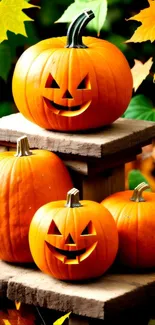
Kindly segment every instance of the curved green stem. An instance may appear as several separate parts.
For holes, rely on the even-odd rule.
[[[87,47],[84,43],[83,45],[82,38],[83,30],[90,20],[92,20],[95,16],[92,10],[85,10],[77,16],[69,26],[67,33],[67,43],[66,48],[87,48]]]

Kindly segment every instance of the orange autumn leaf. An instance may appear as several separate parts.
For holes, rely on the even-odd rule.
[[[133,35],[130,39],[125,42],[142,42],[150,40],[151,42],[155,41],[155,0],[148,0],[149,6],[149,7],[140,11],[141,12],[132,17],[126,20],[135,20],[142,23],[137,29]]]
[[[151,68],[153,64],[152,57],[149,60],[143,64],[142,62],[138,60],[134,60],[135,62],[135,64],[131,70],[131,71],[133,78],[133,87],[135,91],[136,91],[141,84],[144,79],[149,75],[150,71]]]

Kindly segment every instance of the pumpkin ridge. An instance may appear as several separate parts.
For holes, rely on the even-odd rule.
[[[16,261],[16,253],[14,256],[14,251],[12,241],[11,231],[11,227],[10,222],[13,220],[10,220],[10,210],[11,212],[10,205],[10,197],[11,181],[12,177],[13,179],[14,173],[13,175],[13,170],[18,163],[18,159],[14,158],[14,160],[12,160],[12,165],[10,169],[9,177],[8,196],[8,213],[7,213],[9,216],[8,222],[9,236],[8,238],[10,238],[10,246],[12,253],[12,255],[11,260],[13,256],[14,261],[15,259]],[[18,211],[18,217],[19,215],[19,209]],[[20,236],[21,238],[21,234],[20,232]],[[16,179],[16,174],[15,177]],[[19,196],[18,193],[17,195]],[[19,194],[19,191],[18,192]]]
[[[0,256],[2,256],[3,252],[3,247],[5,246],[5,242],[3,234],[2,235],[1,241],[0,252]],[[5,157],[1,158],[2,161],[3,159],[3,165],[1,167],[2,172],[4,167],[5,169],[6,163],[7,165],[7,162],[10,167],[9,163],[10,165],[9,157],[7,160]],[[7,236],[5,236],[9,239],[8,240],[10,239],[10,235],[9,228],[10,230],[9,221],[7,218]],[[7,190],[8,197],[7,195],[7,202],[9,202],[8,196],[9,197],[9,193]],[[10,245],[11,251],[13,251],[12,248],[11,242],[10,240]],[[4,179],[0,180],[2,181],[2,184],[4,184]],[[2,200],[4,201],[4,196],[3,194]],[[6,208],[7,208],[8,211],[8,204]],[[2,175],[4,175],[3,173]],[[1,227],[0,229],[1,231]],[[9,233],[9,237],[8,235]],[[2,156],[2,153],[1,154]],[[5,179],[6,181],[6,178]],[[6,221],[6,218],[5,219]]]
[[[107,59],[107,55],[104,56],[104,53],[98,52],[96,48],[96,51],[103,59],[106,64],[106,66],[108,66],[110,73],[112,76],[111,81],[112,79],[115,91],[115,100],[114,98],[113,102],[117,102],[118,94],[116,83],[115,77],[113,71],[113,70],[109,64],[109,62],[105,59]],[[108,98],[108,108],[109,106],[109,96]],[[115,65],[116,63],[118,61],[115,61]],[[109,93],[109,90],[106,92]]]
[[[43,67],[41,71],[41,78],[42,76],[42,75],[46,66],[46,63],[47,65],[49,59],[53,53],[58,49],[56,48],[52,53],[51,55],[51,49],[44,49],[43,51],[39,52],[39,54],[33,59],[25,77],[25,82],[24,86],[25,90],[24,91],[25,97],[25,101],[29,112],[34,122],[37,124],[37,123],[34,116],[33,115],[33,111],[31,111],[30,106],[28,102],[26,94],[27,94],[27,82],[28,84],[27,80],[29,76],[29,73],[31,73],[31,70],[32,66],[36,59],[38,59],[39,56],[42,56],[43,53],[47,51],[49,51],[49,55],[45,62]],[[45,111],[43,110],[42,110],[43,112]],[[41,79],[40,77],[39,80]]]
[[[97,86],[97,96],[99,99],[99,88],[97,76],[96,70],[93,64],[93,59],[92,61],[91,55],[88,48],[87,50],[86,48],[85,52],[89,58],[89,60],[91,63],[91,68],[93,69],[96,82]],[[82,53],[83,55],[83,52]]]
[[[29,106],[26,94],[27,90],[26,87],[27,89],[27,83],[28,75],[30,71],[32,66],[35,61],[39,56],[40,55],[45,51],[48,49],[45,50],[41,50],[43,51],[39,50],[42,52],[37,53],[37,54],[33,59],[31,62],[31,63],[28,70],[27,71],[26,75],[25,75],[24,90],[24,95],[25,101],[27,108],[28,111],[30,116],[31,116],[33,122],[33,120],[34,120],[36,124],[35,118],[34,118],[32,113],[29,107]]]

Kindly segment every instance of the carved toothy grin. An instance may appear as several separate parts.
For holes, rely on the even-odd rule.
[[[66,264],[78,264],[81,262],[91,254],[96,247],[97,243],[96,241],[92,246],[88,248],[84,248],[80,250],[73,250],[71,251],[67,250],[63,250],[53,246],[54,245],[50,245],[47,241],[46,243],[48,247],[55,257],[61,261],[62,262]]]

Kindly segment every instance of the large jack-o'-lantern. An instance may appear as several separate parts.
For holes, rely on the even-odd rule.
[[[118,247],[118,235],[115,222],[109,211],[98,203],[84,200],[79,202],[79,191],[74,188],[67,193],[67,203],[63,201],[52,202],[41,207],[35,214],[31,222],[29,234],[29,242],[32,255],[37,266],[44,272],[52,275],[57,278],[65,280],[78,280],[92,278],[102,275],[110,266],[114,262]]]
[[[13,78],[13,94],[15,102],[19,110],[26,118],[44,128],[49,129],[68,131],[72,131],[100,127],[111,123],[123,114],[127,107],[131,98],[132,92],[132,77],[129,65],[125,57],[117,47],[106,41],[92,37],[82,37],[83,30],[86,25],[94,16],[92,10],[85,10],[72,22],[68,30],[67,37],[61,37],[44,40],[26,50],[17,62]]]

